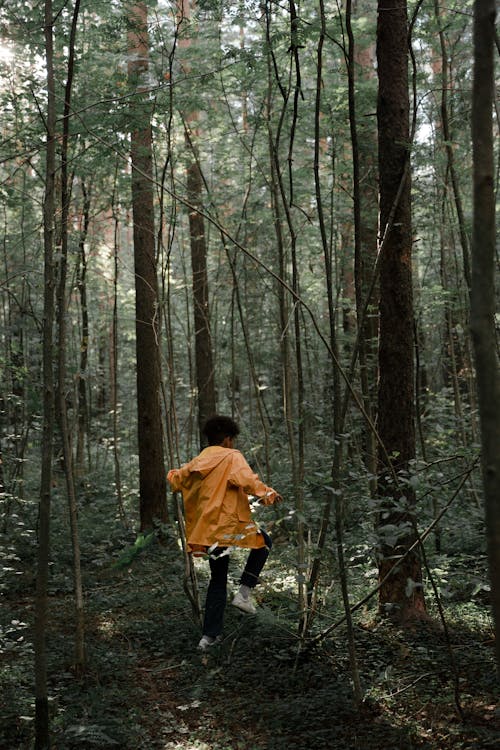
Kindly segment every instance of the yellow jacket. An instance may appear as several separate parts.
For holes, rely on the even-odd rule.
[[[179,469],[171,469],[167,475],[173,491],[181,491],[184,503],[187,541],[190,551],[205,550],[213,545],[221,547],[234,546],[246,548],[259,548],[265,546],[265,542],[256,525],[252,520],[248,494],[257,495],[263,504],[272,504],[278,496],[277,492],[263,483],[251,469],[241,453],[237,450],[220,446],[209,446],[188,463]]]

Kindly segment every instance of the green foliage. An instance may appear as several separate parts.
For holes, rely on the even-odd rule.
[[[120,569],[130,566],[135,559],[145,550],[151,545],[156,538],[156,532],[152,532],[145,534],[139,534],[136,539],[133,545],[128,547],[121,553],[119,559],[114,563],[113,567]]]
[[[335,536],[330,525],[324,550],[317,552],[316,543],[326,503],[342,498],[350,596],[356,602],[376,586],[379,543],[394,544],[402,530],[391,523],[374,533],[381,502],[371,496],[364,420],[350,403],[343,435],[333,435],[332,362],[310,319],[299,311],[304,381],[303,421],[299,423],[292,297],[286,292],[281,325],[278,283],[206,221],[210,306],[219,406],[241,419],[241,449],[285,498],[282,506],[261,511],[258,519],[272,528],[275,543],[258,618],[252,624],[229,612],[225,644],[204,663],[193,650],[198,635],[182,592],[183,562],[177,550],[154,543],[157,532],[137,535],[123,524],[116,500],[115,447],[120,461],[123,500],[129,527],[137,527],[138,503],[135,383],[135,307],[128,154],[133,92],[127,78],[127,22],[123,4],[97,0],[81,10],[70,126],[71,218],[69,230],[68,361],[67,399],[71,425],[77,426],[77,381],[83,375],[89,404],[83,476],[77,478],[82,561],[88,619],[89,670],[81,681],[71,673],[72,562],[63,474],[58,460],[54,465],[50,584],[50,644],[51,708],[58,747],[170,748],[187,746],[203,750],[324,747],[490,747],[492,661],[487,644],[491,631],[480,474],[474,469],[425,545],[431,570],[452,628],[472,720],[467,728],[454,723],[447,651],[439,635],[398,633],[376,620],[376,596],[356,618],[356,630],[363,680],[369,698],[364,715],[352,705],[344,633],[338,629],[316,652],[297,651],[297,582],[306,580],[311,560],[321,556],[315,632],[341,617]],[[150,74],[157,206],[158,272],[162,294],[160,339],[169,425],[167,446],[173,461],[188,459],[197,450],[189,232],[187,226],[185,167],[193,157],[186,148],[184,125],[193,113],[197,155],[204,179],[203,210],[290,285],[292,233],[298,257],[298,287],[323,335],[330,337],[325,267],[314,176],[315,105],[319,24],[317,4],[297,3],[300,19],[293,40],[287,4],[269,3],[269,42],[262,5],[255,1],[203,0],[178,42],[175,5],[150,4]],[[1,616],[2,746],[24,750],[32,741],[32,621],[27,599],[34,594],[41,424],[40,349],[44,284],[42,264],[45,122],[42,4],[20,0],[0,7],[1,30],[16,56],[1,62],[0,106],[4,115],[0,157],[0,193],[3,209],[0,342],[1,528],[5,533],[0,554],[0,592],[7,602]],[[471,0],[456,8],[442,8],[451,75],[449,90],[451,136],[444,144],[439,127],[440,75],[430,72],[436,56],[436,21],[431,4],[421,6],[413,40],[417,56],[417,139],[412,148],[415,296],[421,378],[419,455],[400,485],[416,491],[416,521],[422,533],[452,498],[479,451],[468,336],[467,305],[455,207],[448,179],[447,146],[453,147],[467,223],[470,216],[470,134],[463,124],[469,117]],[[352,293],[353,197],[342,3],[327,5],[319,125],[319,178],[330,251],[339,361],[348,370],[355,334]],[[355,91],[364,186],[376,171],[376,78],[357,65]],[[91,199],[86,276],[90,329],[87,371],[80,373],[81,313],[77,283],[84,189]],[[55,6],[57,109],[61,118],[71,4]],[[110,338],[116,280],[118,323],[118,435],[114,434],[109,398]],[[364,2],[353,25],[357,49],[375,43],[375,4]],[[289,442],[298,456],[298,428],[305,429],[303,507],[298,511]],[[342,440],[343,460],[339,476],[330,477],[334,441]],[[301,89],[293,112],[297,70],[290,52],[291,41],[299,48]],[[297,525],[303,526],[306,563],[297,563]],[[285,425],[282,403],[291,396],[292,422]],[[284,394],[283,370],[291,374],[292,394]],[[363,217],[378,204],[374,193]],[[370,399],[375,407],[377,385],[371,384]],[[284,256],[278,258],[278,227]],[[426,584],[429,610],[436,611]],[[197,569],[204,586],[207,568]],[[361,391],[357,370],[352,387]]]
[[[262,746],[276,750],[330,747],[334,750],[355,746],[372,750],[413,746],[439,750],[453,750],[462,743],[493,748],[495,720],[489,707],[494,703],[493,659],[488,640],[491,624],[483,582],[485,558],[445,555],[433,558],[433,573],[439,585],[460,670],[463,702],[472,719],[464,725],[453,720],[454,698],[445,641],[439,629],[396,630],[378,618],[370,604],[356,616],[356,640],[366,698],[365,708],[358,712],[352,700],[346,639],[341,627],[314,649],[298,649],[295,553],[293,544],[275,534],[275,545],[257,594],[260,604],[257,616],[250,619],[228,606],[222,646],[204,656],[195,651],[199,633],[182,588],[183,560],[179,549],[145,542],[151,535],[130,536],[116,520],[116,509],[109,497],[91,493],[80,509],[85,590],[87,672],[79,679],[72,672],[73,589],[67,578],[70,565],[64,502],[55,502],[53,532],[54,545],[51,572],[49,666],[53,744],[72,750],[100,747],[153,750],[166,747],[253,750]],[[0,623],[0,746],[15,750],[29,750],[33,734],[32,615],[26,588],[4,587]],[[373,582],[370,546],[364,540],[364,531],[356,523],[358,543],[350,536],[348,553],[352,596],[361,598]],[[342,609],[334,568],[327,554],[318,604],[317,630],[340,618]],[[13,567],[25,577],[33,562],[30,548],[16,532],[4,552],[3,565]],[[113,567],[126,544],[126,553],[147,546],[147,554],[135,554],[132,565]],[[235,586],[246,555],[243,551],[234,554],[230,569],[231,584]],[[208,569],[205,561],[196,562],[202,597],[205,589]]]

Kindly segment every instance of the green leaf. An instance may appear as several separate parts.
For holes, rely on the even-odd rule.
[[[154,531],[145,535],[141,533],[137,537],[133,545],[124,550],[117,561],[113,564],[113,568],[122,569],[132,564],[137,557],[146,549],[150,546],[156,536],[156,532]]]

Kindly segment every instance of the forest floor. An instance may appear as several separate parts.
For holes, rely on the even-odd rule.
[[[357,708],[352,693],[346,633],[342,625],[312,649],[298,650],[293,568],[285,568],[290,546],[276,544],[266,572],[257,616],[246,616],[228,605],[223,643],[204,654],[195,649],[201,635],[182,587],[182,555],[174,548],[155,545],[122,569],[111,566],[121,550],[102,527],[99,540],[86,538],[82,544],[82,562],[85,573],[86,640],[88,667],[83,677],[76,677],[73,667],[73,608],[70,549],[56,544],[51,582],[48,668],[54,750],[90,750],[112,748],[123,750],[412,750],[484,749],[500,747],[500,712],[493,656],[493,633],[486,602],[454,601],[447,609],[450,649],[438,620],[413,628],[397,629],[367,609],[355,615],[355,638],[365,702]],[[33,537],[29,534],[24,549],[10,542],[3,550],[3,602],[0,619],[0,750],[24,750],[33,746],[33,568],[27,567],[29,548],[34,555]],[[337,611],[322,615],[318,630],[340,614],[340,592],[335,588],[328,593]],[[199,577],[202,593],[206,584],[206,565],[200,560]],[[240,561],[237,555],[230,568],[236,579]]]

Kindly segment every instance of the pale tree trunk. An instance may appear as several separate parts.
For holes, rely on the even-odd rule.
[[[198,423],[201,446],[205,445],[206,441],[202,429],[205,421],[216,412],[216,397],[210,319],[207,262],[207,243],[203,216],[199,211],[203,206],[203,182],[198,159],[197,142],[200,136],[198,125],[198,113],[194,111],[184,113],[185,138],[189,162],[187,168],[187,199],[191,206],[189,210],[189,227],[191,251],[195,349],[195,368],[198,402]],[[189,72],[190,68],[188,56],[188,51],[191,45],[190,27],[191,19],[191,0],[179,0],[179,28],[184,31],[178,45],[184,54],[184,58],[181,62],[184,72]]]
[[[379,559],[379,575],[382,582],[398,557],[403,556],[415,541],[413,510],[415,503],[414,493],[405,481],[415,455],[413,338],[413,309],[411,251],[412,247],[410,179],[408,166],[409,154],[408,26],[406,0],[378,0],[377,52],[379,85],[377,110],[379,139],[380,209],[380,236],[384,236],[394,205],[397,200],[393,223],[389,230],[380,261],[380,329],[379,352],[378,429],[384,449],[378,451],[379,481],[378,489],[381,505],[378,527],[380,540]],[[425,612],[420,556],[416,551],[406,555],[398,567],[380,588],[379,598],[380,609],[396,620],[402,621]],[[403,484],[396,478],[399,472]]]
[[[95,407],[99,415],[104,415],[109,410],[109,400],[106,358],[108,351],[108,345],[107,330],[105,322],[107,310],[107,300],[99,300],[100,311],[99,320],[102,321],[97,332],[97,371],[95,379],[95,384],[97,392],[95,400]]]
[[[133,219],[134,227],[134,258],[136,301],[136,356],[137,378],[138,433],[140,503],[140,526],[142,531],[152,529],[157,521],[164,522],[168,521],[166,501],[166,479],[163,457],[163,436],[161,416],[161,387],[159,339],[160,327],[156,254],[155,249],[151,111],[148,95],[149,47],[147,25],[147,3],[128,4],[129,33],[128,38],[129,50],[128,73],[130,82],[135,89],[130,112],[132,124],[131,141]]]
[[[486,523],[492,596],[492,608],[495,625],[497,669],[500,673],[500,374],[497,342],[495,328],[495,173],[492,116],[494,85],[494,68],[495,0],[476,0],[474,7],[474,71],[472,113],[474,211],[473,224],[471,309],[471,327],[474,345],[481,428],[482,460],[486,515]]]
[[[34,646],[35,656],[35,750],[46,750],[51,747],[47,683],[46,635],[48,614],[48,578],[50,535],[50,517],[54,415],[53,347],[54,297],[54,280],[53,257],[55,200],[54,179],[56,166],[55,137],[56,118],[53,58],[53,17],[51,0],[45,0],[44,21],[46,69],[48,95],[46,125],[46,160],[45,191],[43,211],[44,227],[44,302],[43,325],[43,416],[42,459],[39,508]]]
[[[241,95],[241,115],[242,131],[245,137],[248,133],[248,91],[244,88]],[[245,51],[245,27],[241,25],[239,29],[239,34],[240,50]],[[241,17],[245,17],[245,11],[244,2],[240,1],[240,11]]]
[[[112,413],[113,435],[113,455],[116,497],[120,518],[128,528],[128,522],[125,511],[123,500],[119,446],[119,423],[118,400],[118,286],[119,266],[118,262],[120,219],[118,208],[116,204],[116,170],[115,172],[115,188],[113,192],[112,207],[112,213],[114,224],[113,251],[113,309],[110,342],[110,405]]]

